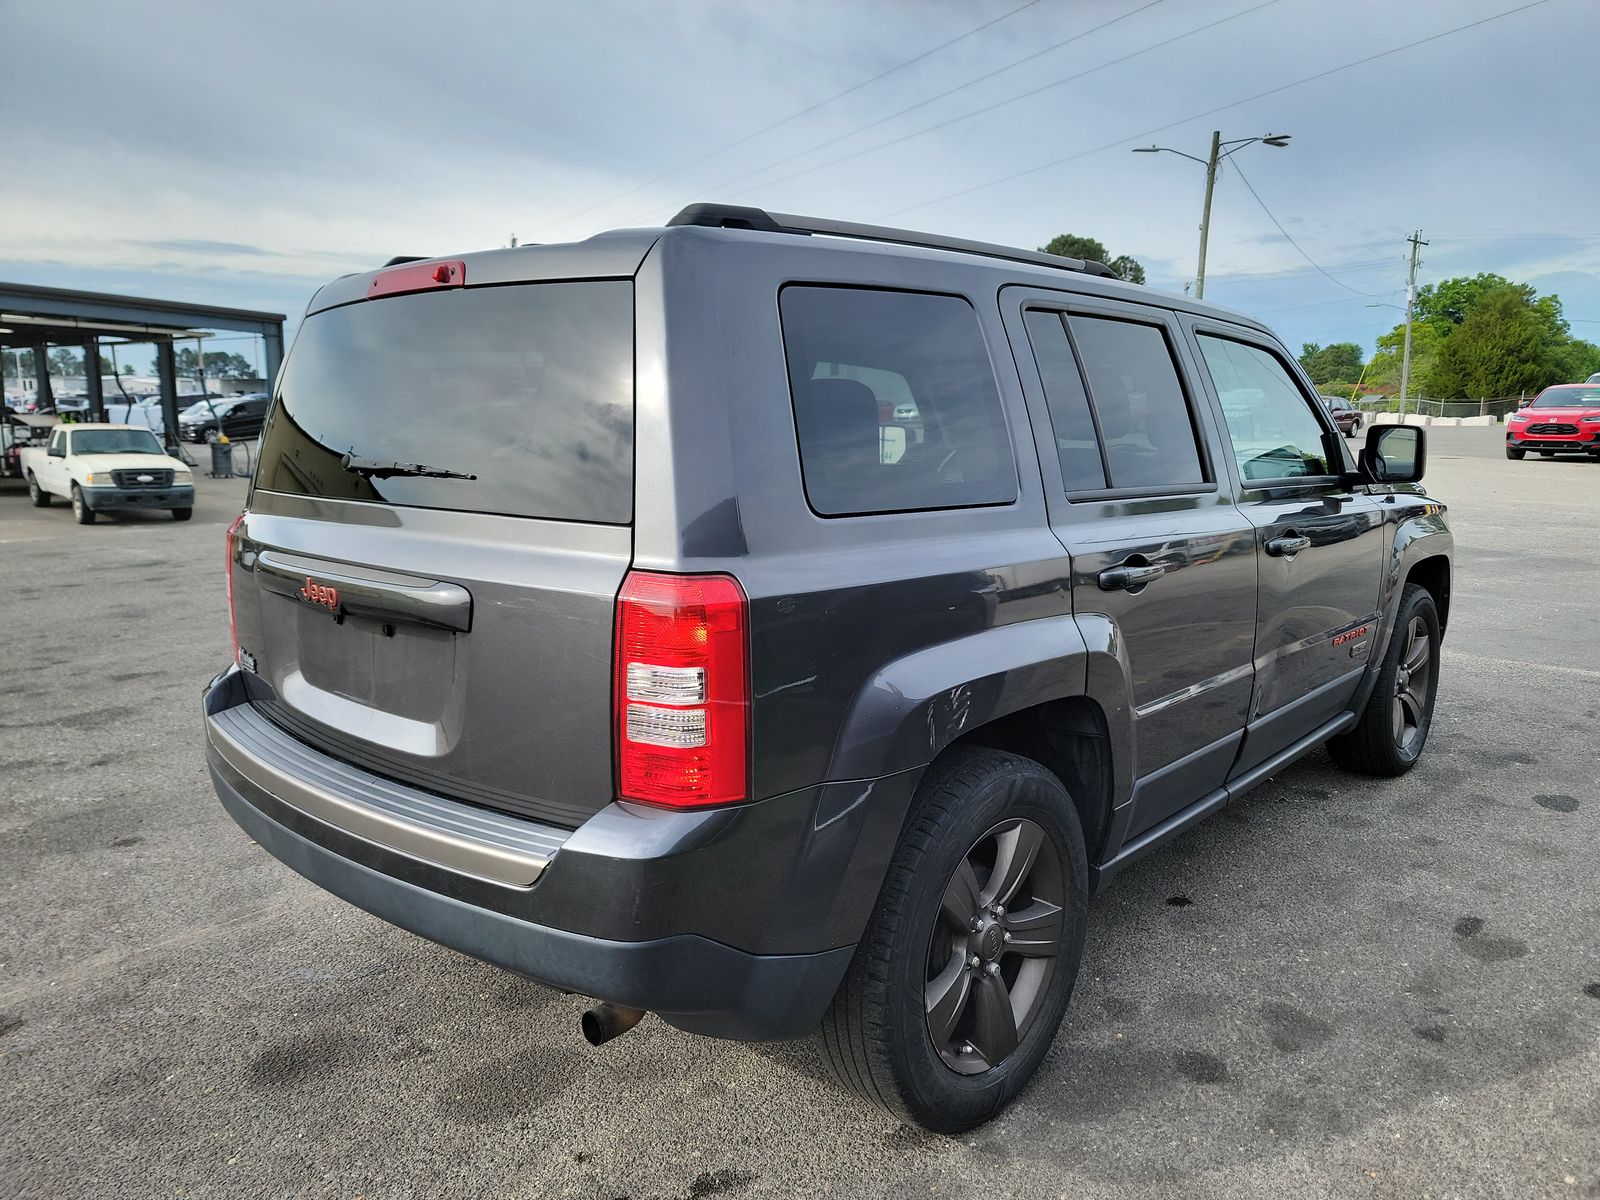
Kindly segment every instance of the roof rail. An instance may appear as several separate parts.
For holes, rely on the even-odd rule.
[[[1104,278],[1118,278],[1109,267],[1096,261],[1073,258],[1000,245],[901,229],[765,211],[758,208],[707,203],[688,205],[666,223],[670,226],[687,225],[806,235],[816,234],[959,252],[1083,273]]]

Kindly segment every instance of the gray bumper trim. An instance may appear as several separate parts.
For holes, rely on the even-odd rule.
[[[387,780],[325,755],[279,729],[247,703],[207,715],[207,737],[220,760],[282,802],[337,829],[429,863],[505,886],[530,888],[571,833],[565,830],[484,810]]]
[[[557,988],[652,1011],[672,1025],[693,1033],[742,1040],[776,1040],[803,1037],[815,1029],[849,965],[854,947],[802,955],[755,955],[695,935],[683,934],[642,942],[620,942],[538,925],[422,888],[348,860],[268,818],[211,766],[212,780],[223,806],[246,833],[272,855],[315,884],[382,919],[438,943]]]

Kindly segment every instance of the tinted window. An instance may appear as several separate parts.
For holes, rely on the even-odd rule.
[[[812,509],[830,515],[941,508],[1010,502],[1015,499],[1017,480],[994,376],[975,312],[965,300],[949,296],[793,285],[781,291],[780,306],[804,483]]]
[[[1099,441],[1076,359],[1069,344],[1061,313],[1031,310],[1025,314],[1028,333],[1044,387],[1066,491],[1105,489],[1108,485],[1100,452]]]
[[[1241,477],[1246,480],[1330,475],[1323,429],[1309,402],[1275,356],[1259,347],[1203,334],[1198,341],[1220,399]]]
[[[614,281],[554,283],[427,292],[354,303],[306,319],[280,377],[276,404],[261,447],[259,486],[277,491],[424,507],[619,524],[631,520],[633,469],[633,343],[631,283]],[[476,480],[354,474],[340,465],[347,452],[358,458],[422,465],[477,476]]]
[[[1113,488],[1169,487],[1204,483],[1205,478],[1192,420],[1166,337],[1159,327],[1118,320],[1072,315],[1067,320],[1082,361],[1104,445]]]

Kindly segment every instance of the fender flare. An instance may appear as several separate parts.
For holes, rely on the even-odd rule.
[[[1053,700],[1087,695],[1121,716],[1124,726],[1131,720],[1124,673],[1106,682],[1121,690],[1121,696],[1104,697],[1090,686],[1093,677],[1110,675],[1095,666],[1081,620],[1067,613],[992,628],[911,653],[887,664],[868,678],[857,694],[833,747],[828,778],[837,780],[874,778],[926,766],[954,740],[1003,716]],[[1112,754],[1119,778],[1131,770],[1125,749],[1127,741],[1114,726]]]
[[[1381,623],[1366,674],[1351,704],[1352,711],[1361,712],[1370,696],[1393,634],[1405,585],[1415,567],[1424,560],[1443,556],[1449,577],[1453,577],[1453,537],[1446,520],[1444,505],[1429,504],[1421,512],[1408,516],[1397,523],[1384,569],[1380,594]]]

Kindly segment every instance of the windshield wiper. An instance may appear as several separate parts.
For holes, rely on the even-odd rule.
[[[447,469],[420,464],[378,460],[356,456],[348,453],[339,460],[342,468],[367,478],[386,478],[398,476],[477,480],[477,475],[452,471]]]

